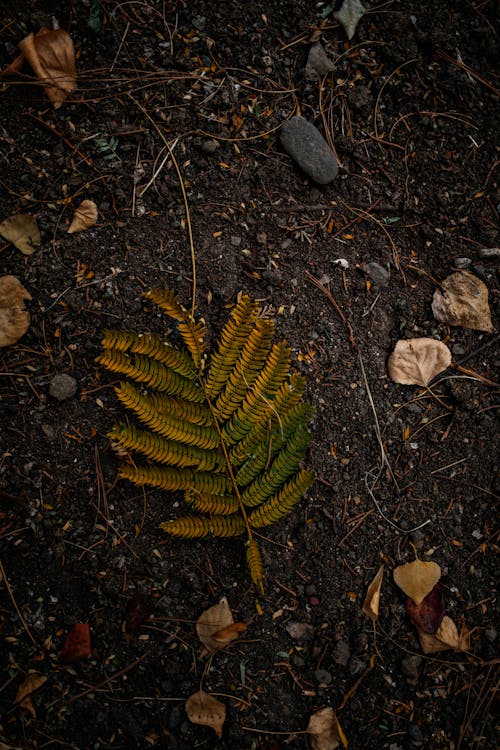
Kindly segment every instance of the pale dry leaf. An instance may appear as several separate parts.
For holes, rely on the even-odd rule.
[[[214,730],[218,737],[222,737],[222,730],[226,714],[226,710],[225,705],[209,694],[201,690],[187,698],[185,705],[186,714],[192,723],[210,727]]]
[[[456,651],[470,651],[470,633],[464,622],[459,633],[454,621],[449,617],[445,615],[436,633],[431,635],[426,633],[418,628],[418,634],[422,650],[426,654],[434,653],[440,651],[452,649]]]
[[[61,29],[50,30],[43,27],[35,36],[32,32],[19,43],[19,48],[34,72],[40,83],[44,85],[47,94],[55,109],[59,108],[76,86],[76,77],[75,54],[73,42],[68,33]]]
[[[30,312],[24,308],[24,300],[31,300],[31,296],[21,283],[16,277],[10,275],[0,276],[0,347],[8,346],[17,342],[26,332],[29,327],[30,321]]]
[[[202,643],[209,652],[213,654],[221,650],[237,637],[247,628],[243,623],[234,623],[234,619],[226,597],[222,597],[219,603],[211,607],[200,615],[196,625],[196,631],[199,638]]]
[[[344,733],[332,708],[328,707],[317,711],[311,715],[306,731],[311,736],[311,745],[313,750],[335,750],[341,744],[347,748],[348,744]]]
[[[98,215],[97,207],[94,201],[86,199],[82,201],[78,207],[75,210],[72,222],[68,229],[68,233],[75,233],[83,231],[93,226],[97,223]]]
[[[427,386],[434,378],[449,367],[451,363],[451,352],[445,344],[432,338],[414,338],[416,339],[400,340],[396,343],[394,350],[388,358],[387,367],[389,375],[394,382],[403,384]]]
[[[424,598],[429,594],[441,577],[441,568],[436,562],[425,562],[417,559],[412,562],[396,567],[393,572],[394,581],[399,588],[417,604],[421,604]]]
[[[364,15],[366,11],[360,0],[345,0],[339,10],[333,12],[333,16],[341,23],[347,35],[348,39],[352,39],[355,33],[358,24],[360,20]]]
[[[32,693],[39,689],[46,681],[47,677],[38,673],[30,673],[24,681],[19,687],[16,696],[15,705],[26,710],[35,718],[36,714],[31,698]]]
[[[0,235],[10,242],[25,255],[31,255],[41,243],[41,234],[35,219],[32,215],[22,214],[11,215],[0,224]]]
[[[384,566],[382,565],[368,587],[364,603],[362,609],[363,613],[374,622],[378,620],[381,588],[384,571]]]
[[[488,300],[488,288],[481,280],[469,272],[462,271],[451,274],[442,283],[442,288],[435,291],[432,303],[432,310],[435,318],[440,322],[455,326],[461,326],[469,329],[492,332],[493,328]]]

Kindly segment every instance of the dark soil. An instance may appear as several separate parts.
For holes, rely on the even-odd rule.
[[[499,261],[483,259],[479,250],[498,246],[498,3],[447,0],[371,2],[351,44],[330,14],[322,21],[323,2],[101,2],[101,31],[89,29],[90,2],[32,1],[5,13],[0,32],[0,66],[9,65],[23,36],[56,18],[76,43],[79,85],[66,103],[55,112],[27,70],[0,88],[1,219],[16,213],[33,213],[42,231],[43,245],[29,258],[4,241],[0,247],[1,272],[16,275],[31,293],[31,326],[23,339],[0,352],[1,660],[2,748],[309,748],[311,742],[303,732],[313,711],[326,706],[335,708],[351,749],[494,748],[492,701],[496,681],[495,500],[499,489],[495,434],[495,335],[438,324],[431,313],[432,293],[462,257],[487,285],[495,323]],[[273,309],[279,338],[288,338],[316,409],[309,462],[317,473],[317,483],[293,513],[268,530],[262,544],[266,568],[266,598],[257,607],[240,540],[179,541],[165,537],[158,524],[173,515],[178,498],[115,481],[118,462],[106,434],[123,413],[111,389],[112,378],[94,365],[104,327],[164,331],[168,323],[141,295],[154,284],[173,287],[187,306],[192,301],[193,279],[187,219],[180,181],[166,143],[176,158],[187,194],[197,269],[196,314],[205,318],[214,340],[241,290]],[[470,653],[446,651],[424,657],[391,570],[414,558],[415,552],[441,565],[449,615],[472,630]],[[328,187],[313,186],[281,149],[277,129],[298,107],[334,143],[342,169]],[[386,374],[386,359],[398,339],[423,336],[445,340],[455,362],[429,393],[419,387],[395,385]],[[248,623],[247,632],[207,666],[194,626],[199,614],[226,594],[236,620]],[[223,736],[188,721],[183,704],[202,682],[228,706]],[[78,664],[64,665],[60,656],[65,636],[75,622],[90,623],[92,655]],[[310,42],[320,37],[337,67],[322,82],[304,80]],[[377,626],[361,613],[367,586],[382,562],[387,566]],[[99,206],[99,224],[82,234],[66,234],[73,209],[85,197]],[[77,395],[62,402],[48,394],[53,377],[63,372],[77,379]],[[18,690],[31,672],[47,677],[26,708],[15,704]],[[377,262],[389,273],[386,287],[371,283],[363,264]],[[397,486],[381,465],[374,410]],[[144,622],[127,639],[125,622],[140,601]]]

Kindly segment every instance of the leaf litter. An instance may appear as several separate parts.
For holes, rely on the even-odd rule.
[[[185,704],[186,713],[189,719],[192,723],[210,727],[216,733],[219,738],[222,736],[222,731],[226,715],[226,709],[225,705],[213,696],[203,690],[200,690],[189,697]]]
[[[419,606],[425,598],[432,590],[441,577],[441,568],[436,562],[427,562],[417,559],[409,563],[396,567],[393,572],[394,581],[399,588]]]
[[[239,637],[246,629],[246,624],[242,623],[235,623],[231,610],[228,603],[227,597],[222,597],[219,603],[204,611],[200,616],[196,624],[196,632],[201,642],[210,653],[214,654],[223,649],[230,643]]]
[[[73,219],[68,229],[69,234],[81,232],[93,226],[97,223],[98,215],[98,211],[97,206],[94,201],[86,199],[81,202],[79,206],[75,210]]]
[[[4,220],[0,225],[0,235],[10,242],[25,255],[29,255],[33,254],[41,242],[41,235],[36,220],[32,215],[26,214],[16,214]]]
[[[30,314],[25,306],[25,302],[32,299],[30,294],[17,278],[11,275],[0,276],[0,348],[14,344],[25,334],[29,327],[30,323]]]
[[[394,382],[401,384],[428,386],[431,381],[449,367],[452,359],[450,349],[443,343],[431,338],[414,338],[416,339],[400,340],[396,343],[394,350],[388,358],[387,367],[389,375]]]

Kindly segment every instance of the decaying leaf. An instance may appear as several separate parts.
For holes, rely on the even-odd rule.
[[[428,634],[434,634],[440,626],[444,617],[445,611],[445,603],[444,590],[438,582],[420,604],[416,604],[410,597],[407,597],[406,606],[406,612],[418,629]]]
[[[246,628],[245,623],[234,623],[234,619],[226,597],[222,597],[219,603],[211,607],[200,615],[196,625],[196,631],[199,638],[202,643],[209,652],[213,654],[221,650],[238,637]]]
[[[402,565],[394,569],[393,574],[394,580],[397,586],[418,605],[419,605],[430,592],[441,577],[441,570],[439,565],[434,562],[425,562],[417,559],[412,562]]]
[[[452,619],[445,615],[440,626],[434,634],[429,634],[419,629],[418,632],[420,642],[422,649],[425,654],[434,653],[439,651],[452,649],[456,651],[468,651],[470,648],[470,633],[464,623],[459,634],[456,626]]]
[[[81,661],[89,657],[91,652],[90,629],[88,623],[75,623],[69,631],[66,637],[62,650],[62,661],[67,664]]]
[[[122,626],[122,631],[127,640],[132,640],[141,626],[143,624],[150,618],[152,610],[142,594],[137,593],[128,601],[126,612],[126,619]]]
[[[16,705],[26,710],[34,717],[36,716],[35,710],[30,695],[40,688],[46,681],[47,677],[38,673],[30,673],[18,689],[15,700]]]
[[[83,200],[75,210],[72,222],[68,229],[68,233],[75,233],[83,231],[93,226],[97,223],[98,215],[97,207],[94,201],[90,200]]]
[[[24,308],[24,300],[31,300],[31,296],[21,283],[16,277],[9,275],[0,276],[0,347],[8,346],[18,341],[28,329],[30,322],[30,312]]]
[[[343,747],[347,748],[348,744],[347,740],[334,711],[331,706],[317,711],[311,715],[306,731],[311,736],[311,745],[314,750],[334,750],[342,743]]]
[[[435,291],[432,303],[432,310],[436,320],[454,326],[461,326],[469,329],[492,332],[493,328],[488,300],[488,288],[481,280],[466,270],[450,274],[442,283],[442,288]]]
[[[74,45],[68,33],[62,29],[50,30],[42,27],[36,35],[32,33],[23,39],[18,45],[23,57],[21,64],[25,58],[41,84],[43,84],[46,92],[55,109],[59,108],[76,86],[76,74]]]
[[[222,730],[226,714],[226,710],[225,705],[209,694],[201,690],[187,698],[185,705],[186,714],[192,723],[210,727],[214,730],[218,737],[222,737]]]
[[[427,386],[436,376],[448,368],[451,363],[451,352],[445,344],[432,338],[417,338],[405,340],[399,340],[387,361],[387,367],[389,375],[394,382],[403,384]]]
[[[352,39],[355,33],[358,23],[365,13],[365,9],[360,0],[344,0],[340,8],[333,12],[333,16],[341,23],[347,35],[348,39]]]
[[[41,243],[41,234],[35,219],[32,215],[18,214],[5,219],[0,225],[0,235],[10,242],[25,255],[31,255]]]
[[[377,621],[379,613],[380,594],[384,571],[384,566],[382,565],[368,587],[364,603],[362,609],[363,613],[373,621]]]

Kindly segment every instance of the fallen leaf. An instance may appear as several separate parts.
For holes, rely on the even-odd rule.
[[[493,328],[488,300],[488,288],[481,280],[469,272],[462,271],[451,274],[442,283],[442,288],[435,291],[432,303],[432,310],[435,318],[440,322],[455,326],[461,326],[469,329],[492,332]]]
[[[445,611],[445,603],[444,590],[438,582],[420,604],[416,604],[410,597],[407,597],[406,606],[406,612],[418,629],[428,634],[434,634],[440,626],[444,617]]]
[[[378,620],[381,587],[384,573],[384,566],[382,565],[368,587],[364,603],[362,609],[363,613],[374,622]]]
[[[29,64],[39,81],[45,88],[47,94],[55,109],[59,108],[72,90],[76,87],[76,74],[74,45],[68,33],[62,29],[50,30],[42,27],[35,36],[32,32],[18,44],[22,54]]]
[[[36,714],[31,698],[31,694],[37,690],[47,681],[47,677],[38,673],[30,673],[18,689],[15,700],[16,705],[27,710],[34,718]]]
[[[97,223],[98,215],[97,207],[94,201],[90,200],[83,200],[75,210],[72,222],[68,229],[68,233],[75,233],[83,231],[93,226]]]
[[[427,386],[436,376],[448,368],[451,363],[451,352],[445,344],[432,338],[414,338],[416,339],[400,340],[396,343],[394,350],[388,358],[387,367],[389,375],[394,382],[404,384]]]
[[[10,242],[25,255],[31,255],[41,243],[41,235],[35,219],[32,215],[18,214],[5,219],[0,225],[0,235]]]
[[[186,714],[192,723],[210,727],[214,730],[218,737],[222,737],[222,730],[226,714],[226,710],[225,705],[209,694],[201,690],[187,698],[185,705]]]
[[[365,9],[360,0],[344,0],[344,1],[339,9],[333,12],[333,16],[341,23],[347,35],[348,39],[352,39],[355,33],[358,23],[365,13]]]
[[[306,731],[311,737],[311,745],[313,750],[335,750],[341,742],[346,749],[348,745],[347,739],[331,706],[317,711],[311,715]]]
[[[433,634],[429,634],[419,629],[418,634],[422,649],[425,654],[433,653],[439,651],[452,649],[457,650],[467,650],[469,646],[468,641],[466,648],[461,648],[461,642],[456,625],[451,618],[445,615],[437,631]]]
[[[221,650],[240,635],[246,628],[245,623],[235,623],[226,597],[222,597],[219,603],[211,607],[200,615],[196,625],[196,631],[199,638],[202,643],[209,652],[213,654]]]
[[[81,661],[87,658],[91,653],[90,630],[88,623],[75,623],[69,631],[64,642],[62,650],[62,661],[67,664]]]
[[[441,570],[438,564],[431,562],[425,562],[417,559],[412,562],[398,567],[394,569],[393,574],[394,580],[397,586],[418,605],[419,605],[430,592],[441,577]]]
[[[24,308],[24,301],[32,299],[30,294],[16,277],[9,275],[0,276],[0,347],[8,346],[18,341],[28,329],[30,322],[30,312]]]
[[[141,594],[136,593],[129,601],[127,605],[126,618],[124,625],[124,634],[127,639],[131,640],[143,623],[147,621],[151,614],[151,609]]]

